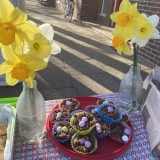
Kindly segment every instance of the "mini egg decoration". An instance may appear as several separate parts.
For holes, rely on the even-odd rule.
[[[65,126],[63,126],[62,129],[63,132],[68,132],[68,128]]]
[[[130,129],[126,128],[125,127],[124,132],[126,135],[130,135],[130,131],[131,133]]]
[[[74,103],[68,100],[66,102],[67,107],[68,106],[72,106],[73,104]]]
[[[96,128],[97,132],[100,133],[102,132],[102,129],[100,128]]]
[[[82,138],[78,141],[80,141],[80,144],[84,144],[86,140],[84,139],[86,138]]]
[[[61,114],[63,113],[59,112],[58,111],[57,116],[61,116],[60,117],[63,115]]]
[[[84,127],[85,126],[85,122],[84,121],[80,121],[79,124],[80,127]]]
[[[122,110],[121,112],[122,116],[125,116],[127,114]]]
[[[92,108],[91,112],[92,114],[96,114],[97,113],[94,108],[93,110]]]
[[[89,141],[85,141],[85,146],[86,148],[90,148],[91,146],[91,142]]]
[[[109,107],[107,108],[109,113],[113,113],[113,107]]]
[[[58,133],[62,132],[62,130],[61,126],[58,126],[56,130]]]
[[[102,126],[98,123],[96,123],[96,127],[100,127]]]
[[[57,115],[56,118],[56,120],[60,120],[61,118],[62,117]]]
[[[87,122],[88,120],[88,118],[86,117],[82,117],[82,121]]]
[[[129,139],[127,135],[123,135],[122,137],[122,141],[127,142],[128,142]]]

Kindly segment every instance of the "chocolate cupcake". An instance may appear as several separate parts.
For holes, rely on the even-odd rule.
[[[95,105],[89,105],[85,107],[85,111],[91,114],[96,118],[100,118],[99,117],[97,109],[97,106]]]
[[[96,122],[96,121],[93,115],[89,113],[85,112],[80,112],[76,113],[71,117],[70,122],[71,125],[75,130],[78,134],[82,135],[86,135],[90,133],[94,127]]]
[[[132,133],[130,127],[124,122],[118,122],[120,123],[111,124],[110,129],[110,136],[115,140],[122,143],[126,143],[128,142],[130,138]]]
[[[97,148],[97,141],[94,135],[92,134],[84,135],[86,136],[79,135],[76,133],[75,133],[72,138],[71,141],[72,148],[78,153],[83,154],[90,154],[94,152]]]
[[[99,116],[103,119],[104,122],[112,123],[116,123],[120,121],[122,118],[121,112],[120,111],[118,107],[117,106],[106,101],[104,102],[99,106],[98,107],[98,112]]]
[[[66,111],[61,110],[63,109],[55,109],[57,110],[53,110],[52,114],[50,116],[50,121],[53,123],[63,121],[68,121],[69,117],[69,113]]]
[[[65,121],[60,121],[62,122],[58,122],[53,125],[52,131],[52,135],[58,142],[62,143],[66,143],[70,141],[71,139],[71,138],[75,132],[73,128],[70,126],[69,122]]]
[[[80,103],[77,99],[71,98],[67,98],[69,99],[64,99],[60,104],[60,108],[61,108],[69,112],[71,112],[75,110],[79,107]]]
[[[101,121],[97,121],[96,125],[95,126],[92,131],[92,132],[96,137],[97,139],[101,139],[109,135],[110,131],[109,126],[108,127],[107,123]]]

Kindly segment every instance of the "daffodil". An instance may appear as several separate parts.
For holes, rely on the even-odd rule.
[[[33,53],[39,58],[44,59],[45,57],[45,60],[47,63],[50,57],[50,54],[54,54],[53,55],[57,54],[61,52],[61,49],[58,44],[57,45],[55,41],[53,41],[54,33],[54,31],[51,25],[46,23],[41,25],[38,28],[40,29],[41,33],[35,35],[33,41],[28,42],[28,51],[29,49],[28,53]],[[27,48],[27,46],[24,47]]]
[[[18,55],[14,54],[14,53],[11,47],[6,47],[2,49],[2,53],[5,60],[0,66],[0,75],[2,74],[6,74],[6,80],[7,84],[12,86],[16,84],[20,81],[26,81],[29,87],[32,88],[33,88],[33,81],[35,77],[35,71],[41,70],[45,68],[47,65],[47,63],[40,59],[36,58],[35,57],[33,54],[24,54]],[[7,53],[9,54],[4,54]]]
[[[123,53],[129,55],[133,54],[131,52],[131,51],[130,47],[128,43],[128,40],[126,40],[123,38],[117,35],[113,38],[112,43],[114,48],[116,49],[119,54]]]
[[[28,41],[32,39],[35,33],[40,32],[38,28],[34,25],[31,22],[27,21],[27,14],[22,11],[18,8],[15,8],[9,0],[0,0],[0,46],[1,48],[10,45],[12,45],[12,47],[15,51],[18,47],[18,50],[23,47],[24,39]]]
[[[140,24],[136,31],[136,32],[130,43],[136,43],[139,47],[143,47],[148,43],[149,39],[160,39],[159,31],[155,28],[158,25],[159,21],[159,17],[157,15],[153,15],[148,17],[147,16],[143,14],[144,17],[146,17],[147,21],[145,24]]]
[[[137,9],[137,3],[132,5],[129,1],[130,0],[123,0],[120,5],[119,11],[112,14],[110,16],[113,22],[117,23],[116,24],[115,28],[120,31],[123,36],[127,36],[128,38],[132,38],[136,27],[139,23],[139,22],[143,23],[142,19],[138,16],[140,15]]]

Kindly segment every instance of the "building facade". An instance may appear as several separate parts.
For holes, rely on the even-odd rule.
[[[110,14],[114,12],[119,10],[119,7],[122,0],[74,0],[75,4],[74,18],[84,21],[95,22],[109,27],[113,27],[114,25],[110,18]],[[141,57],[152,64],[160,66],[160,40],[150,40],[146,46],[140,49],[139,53]],[[129,0],[134,3],[137,2],[138,4],[138,9],[140,13],[146,13],[148,16],[156,14],[160,17],[160,0]],[[160,22],[157,27],[160,32]],[[65,0],[61,0],[61,1],[65,2]]]

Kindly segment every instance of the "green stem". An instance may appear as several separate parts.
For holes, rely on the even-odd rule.
[[[138,47],[134,42],[133,47],[133,67],[137,67],[138,57]]]
[[[138,55],[138,47],[134,42],[133,47],[133,75],[132,90],[132,106],[130,110],[129,109],[129,113],[135,112],[134,111],[137,107],[136,92],[137,88],[136,90],[136,78],[135,80],[136,76],[137,69]]]

